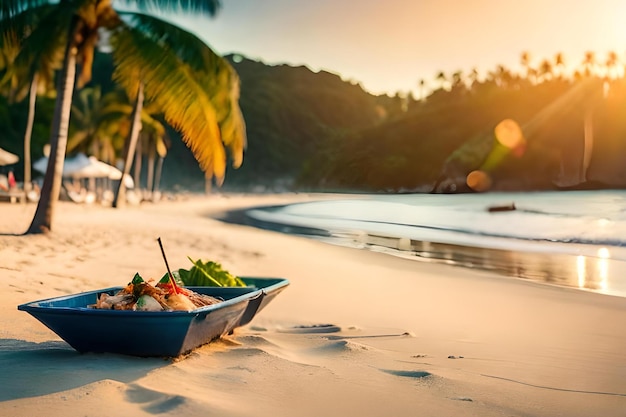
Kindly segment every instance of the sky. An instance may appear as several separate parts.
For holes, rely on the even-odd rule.
[[[344,80],[360,83],[364,89],[374,94],[392,94],[409,91],[418,92],[421,78],[434,87],[436,75],[443,70],[447,75],[457,71],[470,72],[474,67],[482,75],[500,65],[519,72],[522,52],[529,52],[533,66],[562,52],[568,66],[581,64],[586,51],[593,51],[601,62],[610,50],[626,62],[626,0],[222,0],[222,8],[216,17],[175,17],[169,18],[202,38],[219,54],[237,53],[267,64],[304,65],[314,71],[324,70],[337,74]]]

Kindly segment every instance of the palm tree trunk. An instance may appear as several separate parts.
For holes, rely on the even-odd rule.
[[[207,173],[205,173],[205,194],[210,194],[212,190],[212,175],[210,175]]]
[[[148,162],[147,171],[146,186],[149,200],[151,198],[152,193],[154,186],[154,174],[155,164],[156,150],[154,145],[154,141],[150,141],[150,146],[148,152]]]
[[[52,230],[52,222],[55,208],[60,194],[64,162],[67,143],[71,105],[76,73],[76,60],[77,50],[74,44],[74,34],[78,27],[78,21],[76,17],[70,25],[62,69],[58,81],[54,115],[52,123],[50,141],[51,149],[40,197],[32,223],[25,233],[27,234],[44,233]]]
[[[154,183],[154,185],[152,191],[153,195],[159,191],[160,181],[164,159],[164,158],[160,156],[157,163],[156,168]]]
[[[31,141],[33,125],[34,124],[35,108],[37,94],[38,74],[35,73],[31,82],[29,94],[29,108],[27,122],[24,137],[24,189],[25,197],[27,197],[28,193],[31,189],[32,184],[31,181]]]
[[[141,183],[142,155],[143,151],[142,147],[143,145],[142,140],[137,140],[136,148],[134,155],[134,172],[133,177],[135,185],[135,191],[141,194],[142,190],[140,185]]]
[[[124,207],[126,200],[126,188],[124,182],[124,178],[129,175],[141,127],[141,112],[142,112],[144,96],[143,91],[143,83],[140,83],[139,86],[132,116],[132,123],[128,138],[126,143],[124,163],[122,177],[119,182],[112,206],[116,208]]]

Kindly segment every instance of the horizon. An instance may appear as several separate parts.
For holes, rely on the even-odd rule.
[[[580,65],[587,51],[594,52],[598,61],[603,63],[609,52],[616,52],[622,64],[626,59],[626,27],[620,20],[626,5],[618,0],[579,1],[574,7],[567,0],[553,0],[548,4],[540,0],[530,0],[522,4],[503,3],[497,0],[480,0],[471,4],[450,0],[408,3],[401,0],[392,0],[381,7],[377,0],[362,0],[357,10],[349,0],[321,0],[313,4],[283,0],[267,0],[261,4],[252,0],[224,1],[221,10],[214,19],[184,16],[170,16],[166,17],[199,36],[221,55],[236,54],[270,65],[305,66],[315,72],[322,70],[339,75],[343,80],[359,84],[369,93],[394,95],[398,92],[419,93],[419,83],[422,78],[432,87],[437,74],[442,71],[448,75],[458,71],[466,73],[475,68],[481,77],[501,64],[515,73],[521,69],[521,57],[524,52],[530,53],[532,66],[537,66],[545,59],[552,60],[560,52],[569,68]]]

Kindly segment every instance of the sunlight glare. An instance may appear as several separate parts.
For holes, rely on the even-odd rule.
[[[577,265],[578,287],[580,288],[584,288],[586,283],[586,257],[581,255],[580,255],[578,256],[577,257]]]
[[[517,149],[526,143],[522,130],[518,123],[511,119],[504,119],[494,129],[495,136],[498,142],[509,149]]]

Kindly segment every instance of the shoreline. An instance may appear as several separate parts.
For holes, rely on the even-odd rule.
[[[226,223],[210,217],[232,210],[313,199],[307,195],[212,195],[119,210],[62,203],[58,208],[52,234],[25,236],[0,235],[0,367],[0,414],[16,417],[38,415],[54,417],[132,415],[139,417],[201,415],[277,417],[416,415],[486,417],[512,415],[587,417],[591,415],[621,417],[626,406],[623,375],[626,368],[625,299],[504,277],[494,272],[430,262],[417,262],[381,253],[333,245],[308,238]],[[79,354],[33,318],[16,308],[20,303],[124,284],[138,271],[146,278],[162,276],[165,267],[155,238],[161,237],[172,269],[189,265],[188,256],[216,260],[235,275],[288,278],[291,284],[248,325],[179,359],[139,358],[105,354]],[[0,205],[0,233],[20,233],[30,220],[35,206]]]
[[[580,253],[588,253],[600,250],[603,246],[563,244],[548,242],[552,247],[562,249],[561,251],[536,251],[457,244],[413,239],[389,235],[383,235],[358,231],[335,231],[314,227],[281,223],[248,215],[248,211],[270,211],[284,206],[261,206],[234,210],[216,215],[215,219],[228,223],[248,226],[271,231],[320,240],[330,244],[385,253],[390,255],[422,262],[442,263],[470,269],[475,268],[514,278],[614,296],[626,298],[626,261],[607,257],[573,254],[574,248],[568,253],[562,248],[566,245],[585,247]]]

